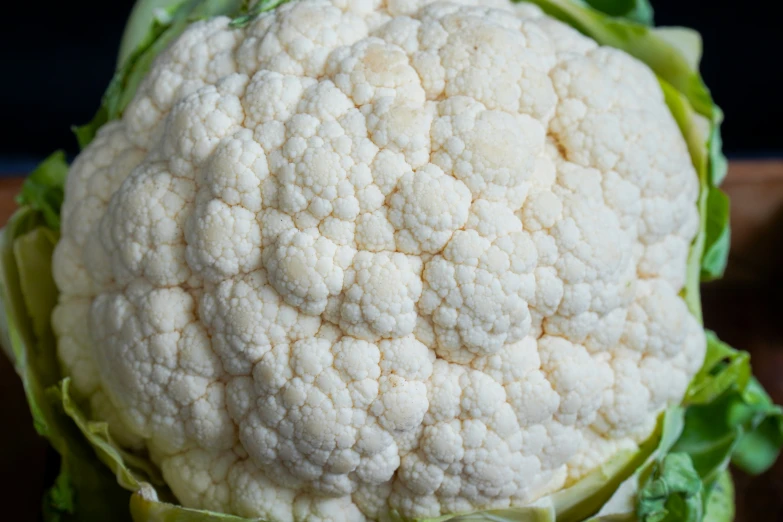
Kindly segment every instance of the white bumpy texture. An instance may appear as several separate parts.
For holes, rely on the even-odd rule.
[[[697,174],[653,72],[623,52],[599,46],[531,5],[479,0],[434,3],[423,0],[295,0],[237,30],[224,17],[195,23],[159,57],[121,120],[107,124],[74,163],[68,178],[54,268],[62,299],[54,314],[61,361],[95,417],[106,419],[121,444],[148,451],[183,505],[279,522],[377,520],[393,509],[410,518],[521,505],[570,485],[623,448],[633,448],[650,433],[661,410],[679,400],[705,355],[704,335],[681,298],[688,251],[699,225]]]

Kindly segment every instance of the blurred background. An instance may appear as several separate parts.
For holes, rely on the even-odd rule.
[[[732,250],[725,280],[703,286],[705,324],[728,343],[751,352],[754,371],[777,403],[783,403],[783,338],[780,265],[783,258],[783,118],[780,18],[778,2],[764,1],[750,5],[704,0],[654,0],[656,25],[682,25],[697,29],[704,38],[703,76],[726,115],[723,131],[725,150],[732,163],[724,188],[732,199]],[[0,37],[0,63],[2,67],[0,90],[4,133],[0,145],[0,227],[13,209],[13,197],[21,177],[52,150],[63,147],[71,156],[78,150],[69,126],[89,121],[113,72],[116,54],[124,24],[134,0],[41,0],[37,2],[4,2]],[[0,432],[0,498],[12,501],[4,503],[2,518],[19,522],[38,521],[41,492],[56,472],[43,442],[33,431],[20,384],[7,361],[0,355],[0,416],[4,427]],[[738,522],[783,521],[783,458],[772,470],[758,478],[735,475],[738,489]]]

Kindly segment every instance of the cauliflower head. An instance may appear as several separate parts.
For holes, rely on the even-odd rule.
[[[67,181],[53,275],[62,294],[53,318],[60,359],[78,394],[124,446],[148,452],[184,506],[282,522],[377,520],[393,510],[412,518],[522,505],[568,486],[624,449],[635,447],[649,435],[661,410],[679,402],[705,355],[705,335],[681,297],[689,247],[699,228],[698,180],[685,142],[650,68],[621,51],[603,47],[527,4],[480,0],[296,0],[235,29],[224,16],[194,23],[158,58],[121,119],[107,124],[73,164]]]

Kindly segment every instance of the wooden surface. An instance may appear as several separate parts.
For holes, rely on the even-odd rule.
[[[728,343],[751,352],[755,373],[777,403],[783,404],[783,323],[780,319],[783,284],[780,267],[783,262],[783,161],[733,162],[723,187],[732,198],[732,250],[726,277],[721,281],[703,285],[704,323]],[[0,355],[0,417],[3,423],[0,432],[0,479],[3,500],[2,519],[18,522],[32,522],[37,520],[45,472],[46,446],[33,430],[20,384],[8,362]],[[736,473],[738,514],[736,522],[783,521],[783,458],[773,469],[758,478]],[[0,224],[4,224],[14,208],[13,198],[21,183],[21,179],[0,179]]]

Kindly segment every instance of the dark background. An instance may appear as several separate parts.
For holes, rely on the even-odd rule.
[[[111,76],[124,23],[134,0],[83,0],[79,1],[45,0],[28,2],[4,2],[2,9],[3,28],[0,32],[0,63],[2,67],[0,86],[4,137],[0,142],[0,173],[21,173],[56,148],[64,148],[70,153],[76,152],[76,144],[69,129],[72,124],[82,124],[90,119]],[[705,79],[726,115],[724,130],[725,148],[730,157],[765,157],[783,155],[783,94],[780,52],[782,48],[778,2],[763,0],[746,4],[697,0],[653,0],[657,25],[683,25],[697,29],[703,35],[705,51],[702,67]]]

